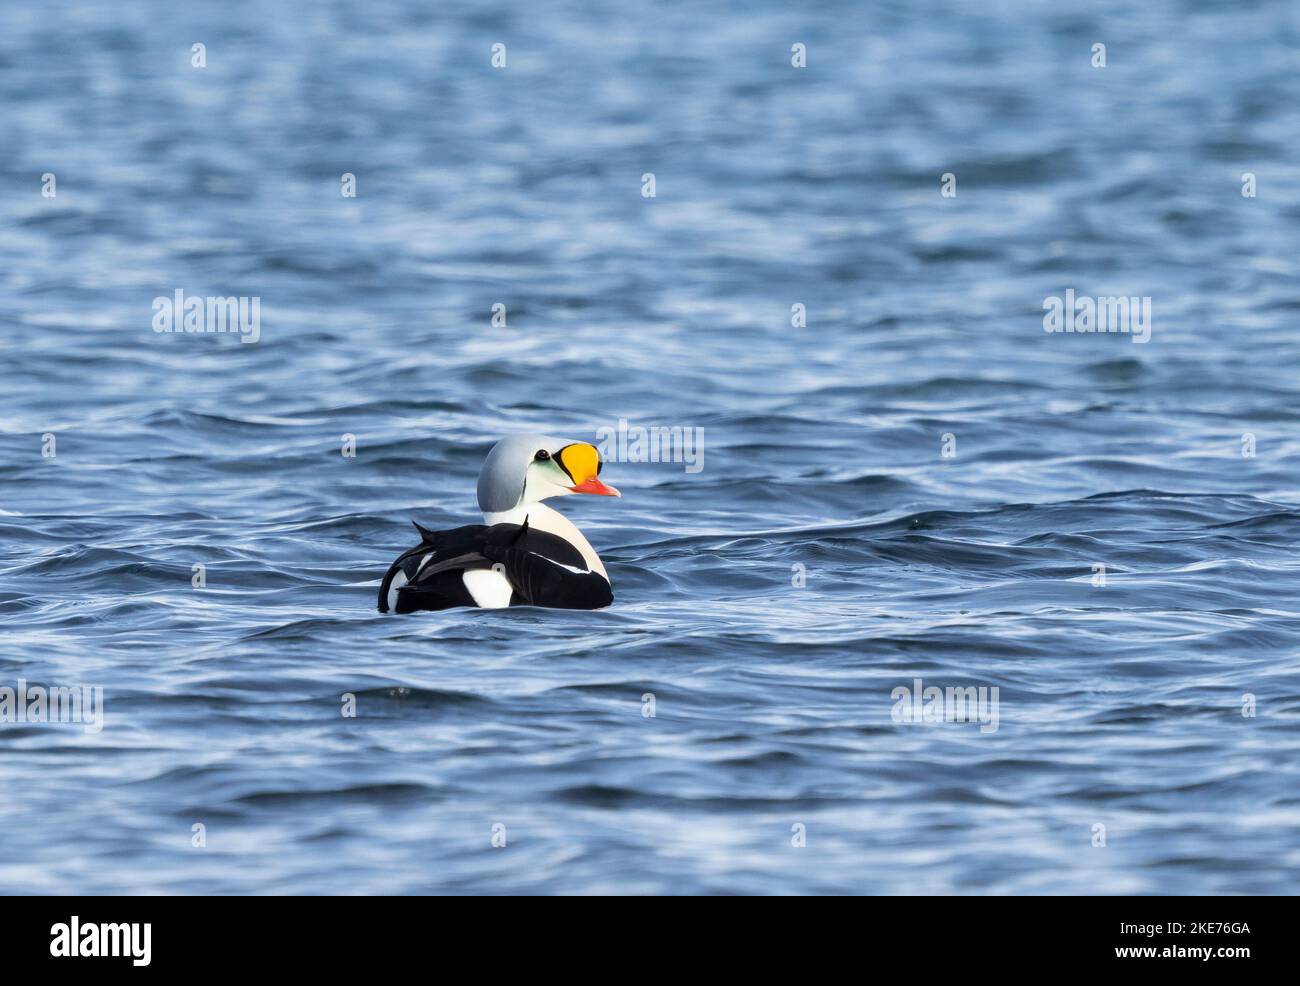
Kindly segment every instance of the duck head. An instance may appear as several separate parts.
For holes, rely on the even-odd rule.
[[[601,482],[598,476],[603,464],[595,447],[588,443],[569,441],[541,435],[524,434],[504,437],[490,451],[480,472],[477,488],[479,507],[485,514],[504,512],[552,497],[578,493],[620,497],[618,490]]]

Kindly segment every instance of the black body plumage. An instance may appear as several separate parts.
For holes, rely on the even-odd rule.
[[[560,536],[532,529],[526,524],[469,525],[435,533],[415,523],[421,542],[398,557],[385,575],[378,594],[378,610],[388,613],[391,584],[400,572],[408,579],[397,591],[393,612],[400,613],[477,605],[462,580],[466,569],[496,568],[512,586],[510,604],[575,609],[598,609],[612,604],[613,596],[609,581],[598,572],[592,571],[578,549]]]

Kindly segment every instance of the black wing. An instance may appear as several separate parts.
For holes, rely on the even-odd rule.
[[[612,589],[608,580],[598,572],[590,570],[579,552],[570,544],[557,536],[541,532],[529,532],[517,544],[488,546],[483,553],[491,562],[502,565],[514,591],[511,604],[573,609],[597,609],[611,605],[613,601]]]
[[[461,577],[466,569],[499,567],[513,588],[511,605],[533,605],[557,608],[593,609],[611,605],[613,598],[609,582],[600,573],[590,570],[580,552],[568,542],[555,535],[530,529],[526,524],[471,525],[442,532],[430,531],[416,524],[422,542],[397,558],[382,581],[377,608],[386,613],[390,607],[398,613],[476,605]]]

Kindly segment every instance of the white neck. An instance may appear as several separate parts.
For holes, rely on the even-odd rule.
[[[566,516],[538,502],[515,507],[508,511],[483,513],[484,519],[488,525],[506,523],[522,525],[528,519],[530,528],[553,534],[572,544],[580,553],[591,569],[607,579],[608,575],[597,554],[576,526]]]

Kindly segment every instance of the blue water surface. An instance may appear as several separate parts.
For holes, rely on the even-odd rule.
[[[122,2],[0,5],[0,686],[102,686],[104,726],[0,721],[0,890],[12,893],[1293,893],[1300,889],[1300,441],[1300,166],[1300,9],[1293,3],[832,2],[815,4],[351,2]],[[610,461],[602,473],[624,496],[559,501],[607,561],[617,599],[609,611],[465,610],[385,618],[374,611],[377,580],[414,531],[477,521],[474,478],[491,442],[516,430],[590,441],[619,422],[704,430],[704,463]],[[1153,337],[1045,333],[1043,299],[1064,294],[1152,298]],[[260,298],[260,338],[154,332],[152,303],[175,293]],[[998,688],[998,724],[895,721],[895,689],[922,686]]]

